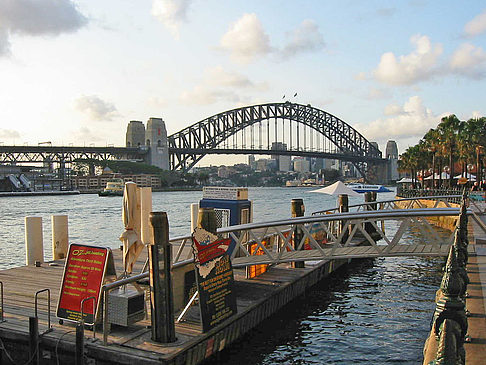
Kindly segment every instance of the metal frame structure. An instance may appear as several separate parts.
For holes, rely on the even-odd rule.
[[[286,102],[284,103],[271,103],[259,105],[247,106],[227,111],[211,116],[180,131],[168,137],[171,170],[180,169],[186,171],[193,167],[205,154],[265,154],[324,157],[351,161],[364,176],[364,165],[371,162],[384,163],[381,152],[362,135],[348,124],[331,114],[308,105]],[[308,126],[324,136],[335,145],[340,152],[336,154],[317,152],[298,148],[296,150],[228,149],[218,148],[224,141],[238,132],[256,123],[277,118],[293,121]]]
[[[140,160],[148,150],[135,147],[130,148],[126,147],[87,147],[43,146],[0,146],[0,163],[42,163],[46,162],[51,163],[71,163],[80,160],[104,160],[125,159]]]

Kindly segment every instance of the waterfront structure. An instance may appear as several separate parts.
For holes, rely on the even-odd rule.
[[[73,188],[82,192],[85,191],[99,191],[106,187],[107,182],[111,179],[116,178],[122,178],[124,183],[129,182],[134,182],[141,187],[150,187],[153,189],[158,189],[162,187],[160,176],[149,174],[124,175],[120,174],[102,174],[100,175],[89,175],[72,177],[71,182]]]

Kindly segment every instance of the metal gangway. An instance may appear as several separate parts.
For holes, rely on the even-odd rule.
[[[453,233],[430,224],[429,219],[447,216],[458,217],[460,213],[460,208],[419,208],[417,209],[394,209],[313,215],[309,217],[301,217],[269,222],[245,224],[218,229],[218,233],[232,238],[236,246],[232,253],[232,262],[234,267],[241,267],[259,264],[270,264],[275,265],[287,262],[340,259],[403,256],[447,256],[449,248],[453,241]],[[186,248],[191,245],[190,236],[171,240],[177,249],[174,259],[174,266],[192,259],[192,251]],[[470,209],[467,213],[486,233],[486,227]],[[422,234],[426,239],[421,241],[413,238],[408,229]],[[298,242],[293,242],[295,237],[299,237]],[[394,227],[394,229],[385,229],[385,227]]]

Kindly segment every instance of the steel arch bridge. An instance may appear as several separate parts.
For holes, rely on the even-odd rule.
[[[171,170],[179,169],[186,171],[190,169],[207,154],[264,154],[318,157],[351,161],[364,176],[367,165],[371,163],[384,163],[381,152],[360,133],[344,121],[327,112],[311,106],[287,102],[247,106],[222,112],[200,121],[168,137]],[[313,137],[309,136],[310,141],[310,149],[306,140],[306,135],[316,132],[334,145],[334,150],[329,152],[313,148],[312,143]],[[229,148],[228,142],[238,134],[242,134],[239,147]],[[267,145],[264,149],[262,145],[262,124],[266,133]],[[282,143],[285,139],[285,128],[287,128],[287,136],[290,140],[290,148],[284,147]],[[271,141],[277,143],[277,148],[270,148],[270,133],[274,134]],[[258,127],[259,140],[255,135],[254,126]],[[250,128],[250,136],[245,136],[244,132]],[[305,129],[299,133],[299,124]],[[282,123],[282,128],[278,127],[278,120]],[[287,127],[283,126],[283,122],[287,123]],[[251,144],[249,149],[246,144]],[[275,126],[272,132],[273,122]]]

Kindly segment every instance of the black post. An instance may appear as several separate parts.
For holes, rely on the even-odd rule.
[[[29,317],[29,358],[32,359],[30,363],[38,365],[39,363],[39,342],[38,321],[38,317]]]
[[[373,207],[371,203],[372,199],[372,197],[371,192],[365,192],[364,195],[364,199],[365,203],[369,203],[366,206],[366,210],[369,211],[373,210]],[[368,233],[372,233],[373,231],[373,227],[371,222],[366,222],[364,225],[365,231]]]
[[[300,217],[304,216],[305,208],[303,203],[303,199],[291,199],[291,217]],[[296,226],[293,235],[293,245],[295,250],[297,250],[299,245],[303,238],[303,233],[302,229]],[[291,267],[296,268],[305,268],[305,261],[301,261],[291,262]],[[299,249],[304,251],[304,245]]]
[[[349,212],[348,195],[346,194],[340,194],[338,199],[339,205],[339,211],[340,213],[345,212]],[[347,227],[345,227],[345,222],[346,221],[342,220],[339,223],[339,235],[344,230],[346,231],[343,236],[341,242],[344,244],[347,240],[349,236],[349,233]]]
[[[176,341],[175,335],[174,312],[173,298],[171,276],[171,247],[169,241],[169,226],[166,212],[152,212],[150,215],[150,221],[153,229],[154,245],[150,246],[149,254],[150,270],[151,308],[151,320],[152,340],[157,342],[168,343]]]
[[[79,322],[76,326],[75,351],[75,365],[84,365],[84,324]]]

